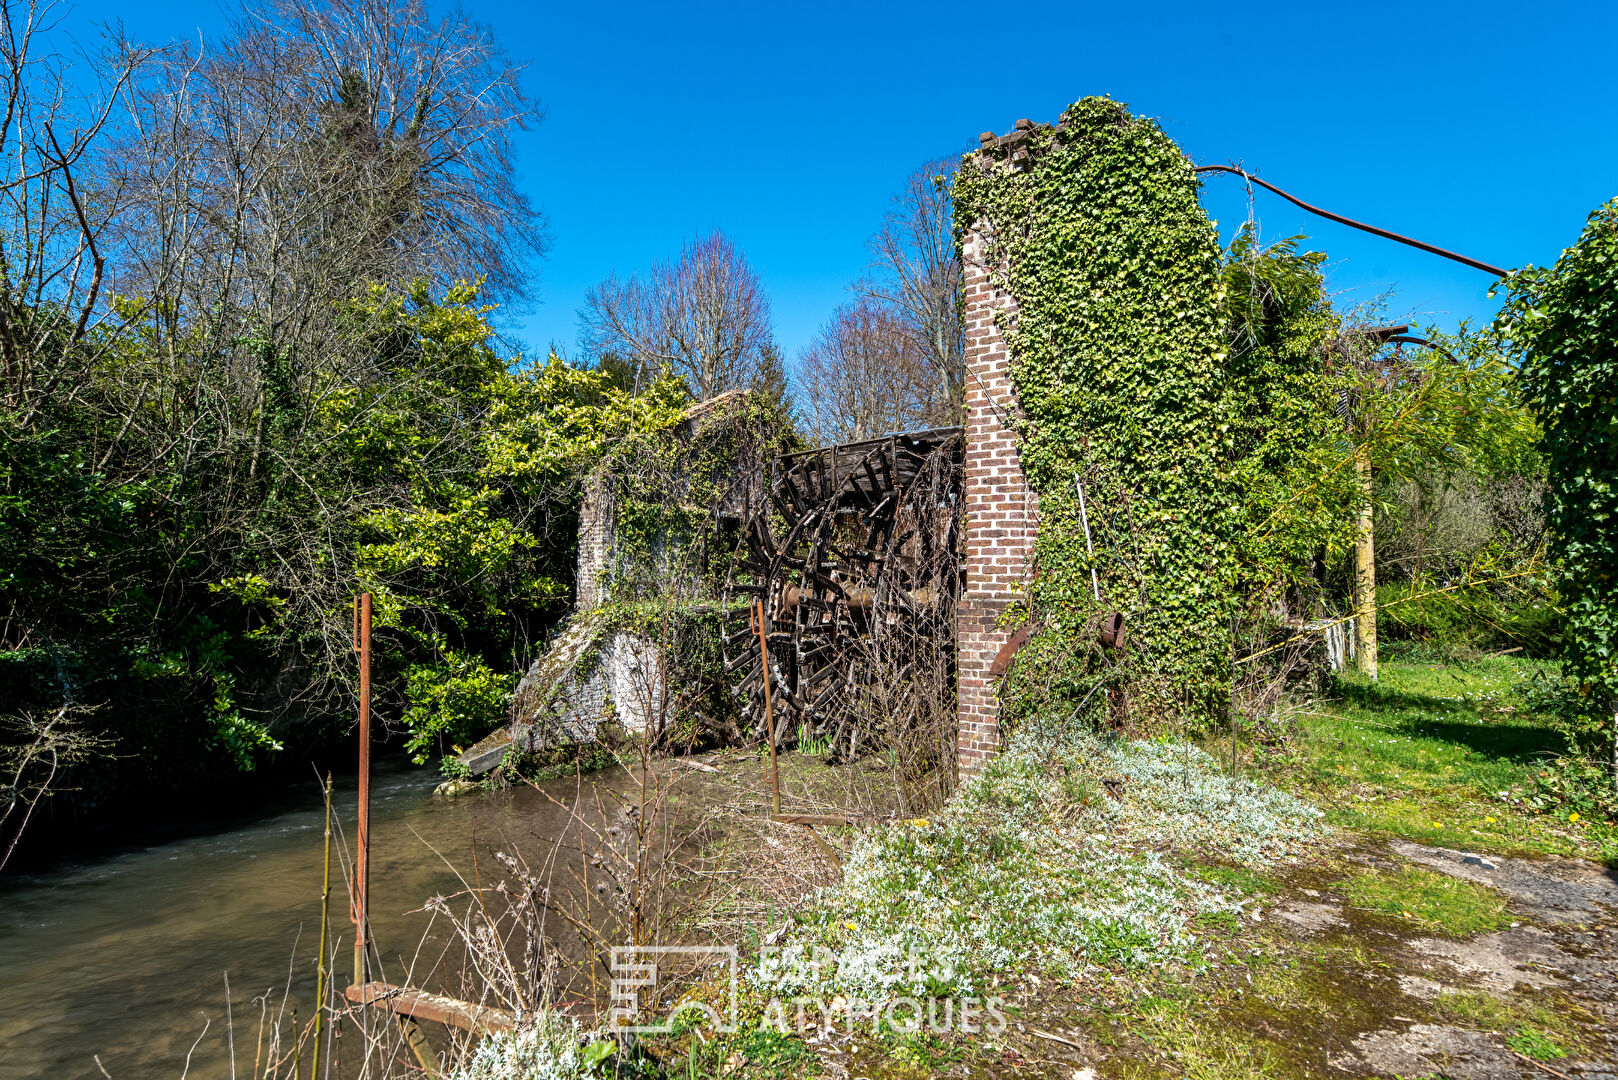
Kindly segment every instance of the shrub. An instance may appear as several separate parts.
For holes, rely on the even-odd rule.
[[[424,764],[432,752],[444,745],[467,745],[487,732],[504,713],[509,702],[514,678],[493,671],[477,657],[443,646],[438,662],[413,664],[405,668],[407,707],[402,718],[411,733],[406,746],[416,764]]]

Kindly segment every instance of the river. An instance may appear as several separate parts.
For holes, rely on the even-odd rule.
[[[314,961],[319,931],[323,804],[312,775],[305,793],[280,812],[210,831],[101,854],[0,880],[0,1078],[100,1077],[96,1060],[114,1080],[179,1079],[189,1055],[191,1077],[231,1077],[230,1042],[235,1041],[236,1076],[251,1077],[261,996],[278,1004],[292,971],[292,1001],[306,1020],[314,997]],[[448,799],[432,796],[433,774],[392,761],[379,766],[373,781],[372,914],[386,978],[403,982],[431,917],[420,910],[426,898],[462,887],[445,860],[470,873],[474,835],[480,848],[514,842],[531,854],[565,829],[568,816],[538,790],[526,788]],[[338,985],[347,985],[352,932],[340,871],[334,869],[332,929],[343,936]],[[354,782],[336,786],[341,825],[353,836]],[[430,961],[417,963],[414,979],[431,985]],[[574,782],[553,784],[552,794],[571,801]]]

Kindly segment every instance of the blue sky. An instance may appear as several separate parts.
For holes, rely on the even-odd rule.
[[[627,274],[677,251],[683,237],[719,227],[740,244],[773,294],[777,335],[789,357],[804,345],[866,265],[865,243],[903,177],[922,161],[972,148],[980,130],[1008,131],[1019,116],[1048,122],[1077,97],[1107,93],[1160,122],[1197,163],[1236,161],[1315,204],[1506,267],[1551,260],[1576,238],[1588,211],[1618,193],[1618,4],[880,4],[527,4],[464,0],[469,15],[491,25],[512,56],[528,61],[527,88],[546,116],[519,140],[521,181],[549,218],[552,252],[536,269],[540,303],[515,323],[529,349],[576,340],[576,309],[586,287],[614,270]],[[1262,192],[1255,207],[1266,238],[1306,233],[1331,256],[1330,284],[1345,304],[1394,290],[1390,313],[1446,325],[1491,317],[1487,275],[1307,215]],[[131,35],[154,41],[218,30],[221,8],[155,0],[136,7],[97,0],[73,7],[69,22],[88,37],[92,22],[121,17]],[[1240,180],[1221,176],[1207,181],[1206,203],[1226,236],[1248,213]]]

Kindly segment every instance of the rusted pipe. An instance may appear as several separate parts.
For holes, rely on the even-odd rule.
[[[774,727],[771,697],[771,676],[766,631],[764,602],[760,599],[755,601],[755,611],[762,669],[763,693],[768,740],[772,791],[772,814],[780,815],[780,798],[778,769],[776,755],[776,735]]]
[[[1276,194],[1308,212],[1335,222],[1436,255],[1491,274],[1497,278],[1504,278],[1509,271],[1424,242],[1342,216],[1312,205],[1240,168],[1224,165],[1195,166],[1195,173],[1222,172],[1239,176]]]

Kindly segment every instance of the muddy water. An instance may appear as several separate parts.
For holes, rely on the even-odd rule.
[[[314,958],[317,951],[322,839],[320,794],[312,777],[302,803],[261,820],[0,880],[0,1077],[100,1077],[95,1058],[115,1080],[181,1077],[189,1052],[191,1077],[231,1077],[230,1043],[234,1037],[237,1076],[251,1076],[261,995],[279,1003],[290,975],[293,1001],[306,1020],[314,997]],[[427,934],[439,947],[418,948],[432,918],[419,910],[427,896],[452,893],[462,887],[445,860],[471,876],[474,835],[486,876],[488,845],[515,842],[526,852],[542,851],[566,827],[566,813],[531,788],[445,800],[433,797],[430,772],[383,766],[373,781],[372,913],[386,979],[433,985],[443,968],[441,935]],[[340,872],[334,870],[332,931],[343,935],[338,985],[348,983],[352,937]],[[353,781],[336,792],[343,828],[353,836]],[[571,781],[553,786],[553,794],[570,802],[575,787]]]

